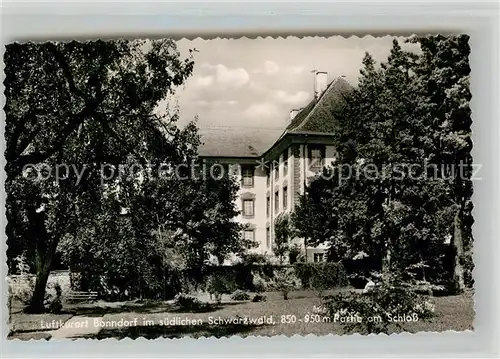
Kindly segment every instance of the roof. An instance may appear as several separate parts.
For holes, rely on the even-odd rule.
[[[234,128],[228,127],[214,127],[199,130],[202,143],[199,148],[199,155],[203,157],[258,157],[274,144],[283,132],[283,129],[262,129],[239,127]]]
[[[203,157],[259,157],[269,150],[284,137],[288,135],[323,134],[329,134],[334,133],[337,121],[334,116],[335,111],[343,104],[343,95],[353,88],[344,78],[340,77],[332,81],[318,100],[314,99],[298,113],[285,129],[260,129],[240,127],[216,127],[200,129],[201,140],[202,144],[199,148],[199,154]]]
[[[336,120],[334,114],[342,104],[344,100],[343,95],[351,91],[353,88],[344,78],[338,77],[329,84],[327,88],[318,100],[314,99],[298,113],[286,128],[285,133],[295,133],[312,132],[331,133],[335,130]]]

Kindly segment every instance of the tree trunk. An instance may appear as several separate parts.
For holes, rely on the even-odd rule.
[[[463,267],[461,261],[464,251],[461,215],[461,211],[458,211],[454,219],[454,232],[453,236],[454,256],[454,264],[453,283],[458,293],[463,292],[465,288]]]
[[[35,216],[35,223],[39,229],[37,251],[37,270],[35,288],[29,305],[26,311],[29,313],[43,313],[45,310],[44,303],[46,287],[52,264],[52,261],[55,255],[59,239],[59,237],[53,238],[51,240],[44,227],[44,217],[43,212]]]
[[[308,262],[307,255],[307,240],[308,239],[304,238],[304,251],[305,249],[304,256],[304,263],[307,263]]]
[[[29,305],[26,311],[33,314],[38,313],[43,313],[45,310],[44,303],[46,287],[48,279],[50,273],[50,269],[52,260],[52,255],[50,258],[46,258],[45,261],[49,261],[51,263],[43,263],[39,271],[37,271],[36,281],[34,291]]]

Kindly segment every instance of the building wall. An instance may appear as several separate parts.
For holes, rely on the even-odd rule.
[[[255,160],[243,161],[245,160],[233,160],[230,166],[230,170],[239,184],[238,197],[236,201],[236,209],[241,212],[235,219],[241,223],[247,225],[254,230],[254,240],[258,243],[258,247],[252,249],[251,252],[263,253],[267,250],[266,245],[266,186],[266,173],[264,169],[260,168]],[[253,186],[248,187],[242,186],[242,166],[252,166],[254,170]],[[254,199],[254,216],[250,217],[243,216],[243,201],[245,198]]]
[[[290,213],[298,203],[300,195],[304,193],[304,182],[316,174],[309,170],[308,151],[308,144],[293,144],[287,148],[288,169],[285,173],[285,159],[282,152],[267,164],[268,168],[262,168],[255,159],[235,159],[221,158],[219,162],[229,163],[229,169],[240,185],[236,206],[240,213],[236,220],[254,229],[254,238],[258,245],[251,252],[272,255],[272,248],[275,236],[274,231],[274,222],[277,216],[284,212]],[[253,186],[249,187],[242,186],[242,165],[250,165],[255,167]],[[244,198],[254,198],[254,215],[251,219],[242,216]],[[335,160],[337,155],[334,146],[326,145],[325,150],[325,164],[329,165]],[[323,246],[316,248],[307,248],[307,261],[312,261],[313,253],[319,251],[325,252],[327,247]],[[286,186],[287,190],[287,205],[284,209],[283,200],[283,190]],[[302,248],[305,241],[301,238],[296,238],[292,240]],[[270,242],[267,241],[267,228],[270,228]],[[268,196],[270,200],[269,213],[267,213],[267,200]],[[279,173],[276,177],[275,170],[277,164]],[[276,205],[276,192],[278,201]]]

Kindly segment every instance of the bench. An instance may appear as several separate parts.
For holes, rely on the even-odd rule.
[[[72,291],[68,293],[66,297],[68,301],[73,302],[92,302],[96,300],[97,300],[98,294],[97,292],[87,291],[89,292],[76,291]]]

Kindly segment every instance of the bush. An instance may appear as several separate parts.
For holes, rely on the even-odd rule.
[[[208,285],[208,293],[215,295],[216,301],[219,305],[222,299],[222,295],[231,293],[233,288],[233,281],[226,276],[222,273],[215,273],[209,278]]]
[[[30,275],[21,275],[17,276],[11,276],[9,286],[11,289],[11,294],[12,298],[19,301],[24,305],[28,305],[31,300],[35,285],[35,278]]]
[[[250,300],[250,295],[246,292],[242,290],[237,290],[231,295],[231,299],[237,301]]]
[[[267,297],[263,295],[259,294],[257,294],[253,297],[252,302],[265,302],[267,299]]]
[[[51,313],[57,314],[61,312],[62,308],[62,302],[61,298],[62,294],[62,290],[60,284],[56,282],[54,285],[55,295],[55,297],[49,302],[48,311]]]
[[[325,298],[325,306],[332,322],[340,322],[346,332],[355,332],[363,334],[378,333],[388,333],[390,324],[392,324],[402,329],[402,325],[392,319],[398,316],[403,316],[409,318],[413,321],[420,321],[429,318],[433,315],[434,305],[427,300],[425,296],[418,295],[411,284],[401,282],[394,277],[387,275],[387,278],[383,277],[379,278],[372,289],[368,292],[364,294],[359,294],[354,292],[340,293],[336,295]],[[357,318],[357,320],[342,320],[342,318]],[[378,320],[368,320],[368,318],[378,318]]]
[[[278,270],[272,283],[271,284],[272,288],[281,292],[284,300],[288,300],[288,293],[293,289],[297,287],[297,279],[294,274],[293,268],[286,268],[286,267]]]
[[[204,303],[194,296],[188,294],[182,293],[180,293],[175,296],[174,301],[175,305],[179,307],[184,310],[191,311],[200,311],[208,308],[209,307],[208,303]]]
[[[264,279],[258,275],[255,275],[253,279],[253,291],[257,293],[261,293],[266,291],[267,287],[267,285]]]
[[[296,276],[300,279],[303,288],[307,289],[312,288],[318,290],[321,294],[324,290],[328,289],[347,286],[349,282],[348,276],[341,263],[335,263],[328,262],[324,263],[295,263],[294,268]]]

